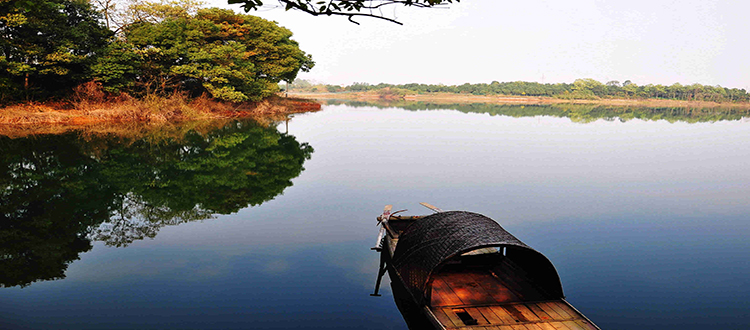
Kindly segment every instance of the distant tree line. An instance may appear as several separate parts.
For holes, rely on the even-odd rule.
[[[518,81],[514,82],[499,82],[455,85],[427,84],[412,83],[408,84],[388,84],[382,83],[374,85],[366,83],[355,83],[345,87],[333,85],[315,85],[305,82],[308,88],[315,88],[321,92],[358,92],[373,91],[385,89],[402,90],[415,94],[438,93],[448,93],[482,95],[537,96],[571,99],[623,98],[630,99],[641,99],[646,98],[694,101],[731,102],[750,102],[750,95],[745,89],[729,88],[697,84],[687,85],[676,83],[668,86],[657,84],[649,84],[640,86],[628,80],[622,83],[618,81],[610,81],[605,84],[593,79],[578,79],[571,83],[543,83]],[[294,87],[304,88],[304,84],[295,83]]]

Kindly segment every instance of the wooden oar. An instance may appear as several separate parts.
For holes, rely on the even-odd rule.
[[[442,212],[444,211],[439,208],[430,204],[424,202],[420,202],[421,205],[426,207],[437,213]]]

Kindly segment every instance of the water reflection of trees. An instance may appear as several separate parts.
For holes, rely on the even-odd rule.
[[[415,111],[434,110],[455,110],[466,113],[478,113],[514,117],[518,118],[523,117],[548,116],[552,117],[569,118],[574,122],[585,123],[602,119],[610,121],[626,121],[634,119],[649,120],[665,120],[671,122],[686,122],[690,123],[740,120],[746,117],[750,117],[750,109],[732,108],[700,108],[678,107],[634,107],[599,105],[572,104],[534,105],[516,105],[481,103],[461,104],[444,104],[424,102],[405,101],[387,102],[337,101],[329,102],[329,104],[346,104],[353,107],[375,107],[379,108],[394,107]]]
[[[282,193],[302,171],[304,162],[314,152],[310,146],[274,129],[247,122],[235,122],[204,133],[193,131],[173,137],[126,139],[112,136],[84,138],[77,132],[13,139],[0,136],[0,194],[0,286],[27,285],[35,281],[63,278],[68,264],[77,259],[79,254],[92,248],[91,240],[99,240],[113,246],[124,246],[136,240],[155,236],[161,227],[209,218],[214,214],[232,213],[250,205],[258,205]]]

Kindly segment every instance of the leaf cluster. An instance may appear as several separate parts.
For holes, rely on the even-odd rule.
[[[194,15],[184,8],[165,5],[155,6],[141,7],[144,19],[130,24],[123,31],[124,41],[112,43],[94,69],[94,77],[102,82],[110,92],[126,91],[134,94],[171,93],[178,90],[184,90],[196,95],[207,93],[217,99],[234,102],[257,101],[278,91],[277,83],[282,80],[293,81],[300,70],[307,71],[313,67],[314,63],[309,55],[300,50],[297,42],[291,39],[292,32],[270,21],[253,16],[236,14],[229,10],[214,8],[197,10]]]
[[[99,23],[100,15],[85,0],[58,0],[14,1],[0,1],[0,94],[0,102],[14,99],[58,96],[64,93],[72,86],[90,78],[90,67],[99,51],[105,46],[112,33]]]

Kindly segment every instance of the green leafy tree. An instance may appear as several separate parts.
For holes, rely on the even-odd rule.
[[[236,102],[251,100],[256,101],[277,92],[279,81],[293,81],[300,70],[308,71],[315,65],[309,55],[300,50],[297,42],[291,39],[292,33],[274,22],[247,15],[241,15],[228,10],[214,8],[197,10],[196,14],[191,14],[189,8],[163,3],[135,8],[142,13],[134,15],[143,18],[123,28],[125,42],[113,43],[107,50],[108,56],[102,58],[95,67],[96,77],[111,91],[126,89],[143,93],[168,93],[178,90],[186,90],[194,94],[208,93],[217,99]]]
[[[0,91],[5,99],[16,99],[26,97],[45,97],[59,95],[69,90],[73,86],[90,78],[90,66],[99,50],[105,46],[111,33],[99,21],[100,15],[84,0],[37,0],[33,1],[9,0],[0,0]]]

